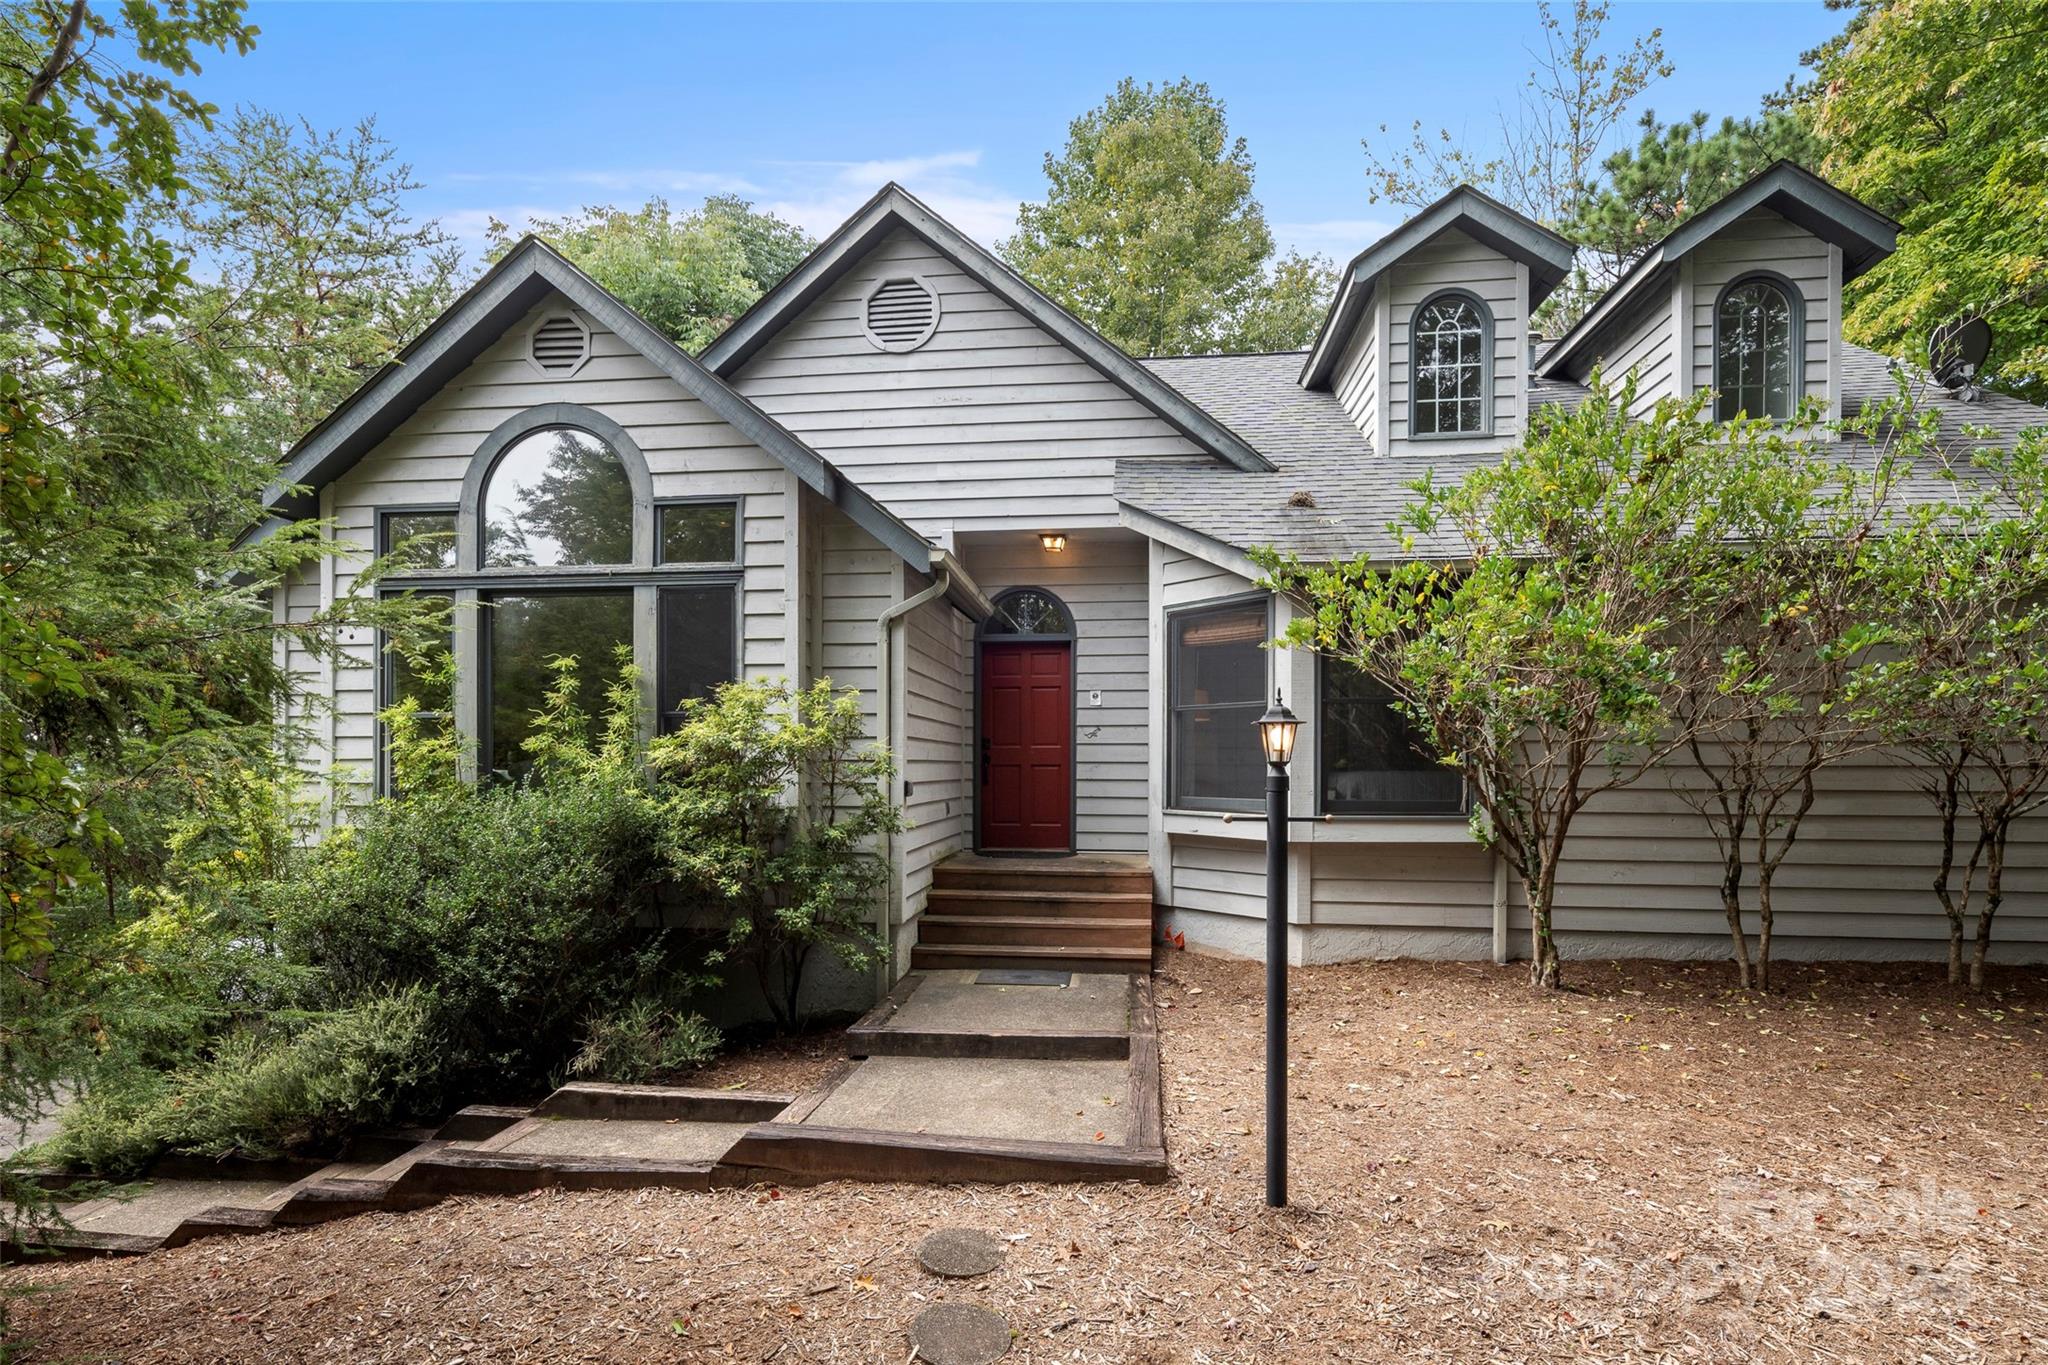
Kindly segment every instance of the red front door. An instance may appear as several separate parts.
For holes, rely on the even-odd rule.
[[[982,848],[1003,850],[1066,850],[1071,847],[1072,753],[1071,643],[985,643],[981,658],[982,700],[979,809]]]

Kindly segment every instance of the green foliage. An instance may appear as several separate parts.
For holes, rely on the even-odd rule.
[[[889,792],[894,762],[864,739],[858,694],[823,680],[801,691],[779,683],[739,682],[722,687],[712,699],[687,702],[681,726],[651,743],[647,761],[657,779],[661,854],[682,895],[718,922],[722,947],[712,960],[750,962],[777,1023],[788,1029],[800,1021],[803,972],[815,949],[827,948],[852,967],[865,966],[882,947],[870,926],[888,877],[879,843],[903,825]]]
[[[1641,136],[1634,147],[1616,151],[1603,161],[1604,181],[1576,205],[1566,231],[1577,242],[1596,253],[1595,275],[1609,282],[1619,278],[1640,255],[1694,213],[1714,203],[1777,160],[1790,160],[1811,169],[1820,166],[1823,146],[1799,115],[1778,109],[1754,118],[1726,118],[1710,132],[1704,111],[1665,126],[1651,110],[1640,117]]]
[[[699,1015],[683,1009],[665,995],[649,993],[635,996],[618,1008],[591,1014],[583,1024],[583,1046],[568,1067],[572,1074],[627,1084],[654,1082],[699,1065],[715,1055],[722,1040],[720,1034]]]
[[[576,704],[575,661],[565,659],[529,746],[538,766],[526,782],[465,785],[442,778],[412,779],[433,764],[400,754],[396,770],[413,784],[403,799],[375,801],[311,852],[293,875],[264,887],[262,900],[280,953],[313,974],[305,1004],[335,1010],[380,995],[418,989],[426,1000],[441,1054],[423,1098],[443,1109],[484,1090],[533,1089],[556,1077],[575,1050],[578,1025],[588,1010],[618,1003],[648,979],[684,971],[666,934],[649,926],[657,873],[655,811],[629,739],[634,716],[630,681],[601,739]]]
[[[1401,525],[1410,559],[1386,568],[1367,561],[1316,567],[1267,553],[1260,558],[1270,583],[1305,609],[1288,627],[1286,640],[1343,659],[1384,682],[1442,759],[1462,770],[1475,799],[1475,832],[1502,852],[1524,886],[1532,923],[1531,972],[1536,985],[1556,986],[1560,964],[1550,922],[1557,872],[1571,823],[1591,797],[1628,784],[1670,751],[1667,696],[1688,665],[1669,633],[1685,602],[1725,576],[1720,499],[1731,447],[1700,403],[1657,402],[1639,421],[1626,415],[1635,402],[1634,382],[1610,391],[1595,375],[1593,396],[1571,414],[1542,413],[1523,446],[1447,488],[1423,482]]]
[[[659,197],[632,212],[608,206],[589,208],[572,217],[534,220],[530,229],[687,351],[701,351],[808,253],[816,242],[800,229],[733,196],[713,196],[694,212],[678,214]],[[494,221],[490,226],[492,260],[503,256],[517,240],[508,225]]]
[[[1848,698],[1864,722],[1917,761],[1908,772],[1941,820],[1941,853],[1934,889],[1949,926],[1949,981],[1964,982],[1964,939],[1975,911],[1967,980],[1981,991],[1997,914],[2002,906],[2008,845],[2014,824],[2048,806],[2048,430],[2035,430],[2011,450],[1981,450],[1948,501],[1916,508],[1872,548],[1886,650],[1856,670]],[[1933,419],[1902,399],[1865,419],[1902,431],[1907,449],[1928,457],[1939,431]]]
[[[1043,159],[1049,187],[1046,203],[1020,206],[1018,233],[1001,244],[1003,257],[1031,282],[1118,346],[1135,355],[1301,347],[1312,340],[1334,280],[1328,262],[1292,256],[1267,268],[1274,242],[1253,192],[1253,165],[1244,140],[1229,135],[1223,103],[1203,84],[1186,79],[1158,87],[1124,78],[1102,104],[1072,121],[1064,151]]]
[[[434,1030],[436,1012],[424,992],[414,989],[381,996],[303,1021],[280,1015],[230,1031],[202,1057],[172,1071],[139,1069],[101,1078],[64,1112],[60,1132],[37,1152],[39,1159],[119,1177],[140,1176],[155,1158],[170,1151],[213,1157],[272,1157],[297,1148],[328,1148],[349,1132],[421,1112],[439,1066],[441,1043]]]
[[[1828,148],[1823,173],[1903,225],[1897,251],[1854,282],[1847,301],[1845,335],[1893,355],[1921,357],[1931,328],[1966,312],[1991,318],[1996,338],[1988,367],[1998,386],[2038,402],[2048,397],[2048,217],[2037,210],[2048,192],[2048,102],[2041,99],[2043,48],[2048,45],[2048,0],[1944,0],[1940,3],[1867,3],[1858,6],[1844,33],[1809,56],[1815,79],[1798,94],[1800,107]]]

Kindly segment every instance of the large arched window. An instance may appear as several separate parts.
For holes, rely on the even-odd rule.
[[[626,429],[592,408],[555,402],[508,417],[474,453],[456,505],[393,507],[380,512],[379,548],[399,561],[382,591],[426,593],[447,599],[455,609],[454,684],[430,689],[388,650],[382,688],[385,705],[412,696],[430,713],[452,713],[456,728],[476,756],[478,773],[516,779],[530,769],[527,741],[564,657],[576,660],[576,702],[587,715],[602,714],[625,657],[638,667],[646,729],[673,727],[686,704],[739,674],[742,498],[710,494],[695,477],[658,501],[647,462]]]
[[[564,426],[535,430],[516,439],[498,456],[485,484],[479,520],[482,567],[539,567],[625,565],[633,560],[634,492],[619,454],[608,443],[587,431]]]
[[[1752,276],[1733,282],[1720,296],[1715,313],[1715,411],[1717,420],[1731,420],[1740,415],[1777,419],[1789,418],[1798,399],[1803,326],[1797,291],[1774,277]]]
[[[1409,433],[1412,437],[1484,435],[1491,431],[1490,383],[1493,319],[1479,299],[1462,292],[1445,292],[1424,301],[1412,316],[1410,331],[1412,366]]]

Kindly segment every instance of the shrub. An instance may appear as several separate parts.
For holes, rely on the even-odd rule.
[[[612,1011],[594,1013],[585,1021],[583,1046],[568,1068],[573,1074],[622,1083],[639,1083],[655,1080],[700,1064],[716,1053],[722,1036],[698,1014],[685,1012],[658,995],[639,995]]]
[[[889,755],[866,741],[856,692],[835,692],[828,679],[797,691],[782,683],[738,682],[721,687],[711,699],[688,701],[680,728],[652,742],[647,760],[658,781],[660,851],[681,892],[723,925],[714,964],[735,959],[751,964],[770,1010],[785,1030],[799,1023],[803,972],[814,950],[827,947],[854,968],[866,966],[880,948],[870,925],[888,876],[877,847],[884,836],[903,827],[888,791],[893,765]]]
[[[206,1059],[171,1072],[138,1068],[106,1074],[64,1113],[59,1132],[38,1156],[116,1176],[137,1175],[166,1150],[209,1156],[273,1156],[291,1148],[326,1146],[356,1127],[387,1122],[420,1111],[422,1086],[431,1080],[439,1050],[432,1022],[436,1012],[427,994],[416,990],[379,996],[348,1009],[291,1022],[278,1019],[228,1032]]]

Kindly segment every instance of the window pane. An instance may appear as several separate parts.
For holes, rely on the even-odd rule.
[[[391,557],[395,565],[404,570],[452,570],[456,565],[456,514],[452,511],[389,512],[383,515],[379,553]]]
[[[1411,435],[1440,435],[1484,431],[1482,410],[1486,324],[1478,307],[1465,298],[1446,298],[1430,303],[1416,313],[1411,331]]]
[[[1262,706],[1265,700],[1267,609],[1265,602],[1253,601],[1216,610],[1181,613],[1173,619],[1175,704],[1211,704],[1239,702]]]
[[[1263,788],[1264,762],[1254,722],[1266,705],[1267,660],[1263,645],[1268,637],[1267,606],[1260,600],[1211,610],[1178,614],[1172,620],[1173,715],[1169,739],[1174,805],[1255,805]]]
[[[661,729],[668,730],[679,717],[683,699],[707,697],[717,687],[736,678],[735,622],[737,589],[729,585],[664,589],[660,592],[658,690],[656,704],[661,716]]]
[[[1462,779],[1456,771],[1437,764],[1421,747],[1414,727],[1394,708],[1387,692],[1360,671],[1332,660],[1322,666],[1321,741],[1322,810],[1337,813],[1457,813],[1463,810]]]
[[[516,778],[531,768],[521,749],[554,676],[548,662],[558,656],[573,656],[578,662],[578,704],[594,718],[604,711],[605,691],[618,677],[617,648],[631,643],[631,593],[617,592],[504,595],[491,597],[488,615],[490,685],[488,771]]]
[[[1067,635],[1073,632],[1071,619],[1062,604],[1049,593],[1035,589],[1019,589],[1000,594],[994,603],[995,611],[983,628],[985,634],[1010,635]]]
[[[387,644],[381,655],[380,710],[409,698],[416,699],[421,712],[432,714],[444,713],[452,708],[452,672],[444,666],[452,649],[452,635],[444,635],[418,667],[401,651]],[[452,609],[453,598],[443,594],[409,594],[404,596],[437,603]],[[439,682],[423,674],[439,674]]]
[[[737,506],[733,502],[668,506],[659,509],[659,534],[660,562],[667,564],[686,563],[728,563],[738,561]]]
[[[492,470],[485,490],[483,513],[483,564],[489,566],[617,565],[630,563],[632,542],[632,491],[622,463],[606,443],[580,430],[557,428],[530,433],[509,446]]]
[[[1794,404],[1795,339],[1792,307],[1785,293],[1769,281],[1751,280],[1729,291],[1722,299],[1717,316],[1716,369],[1716,417],[1727,421],[1742,412],[1754,417],[1789,418]]]

